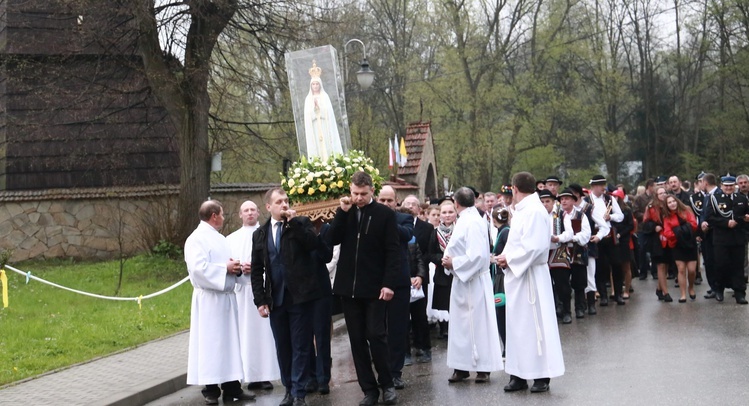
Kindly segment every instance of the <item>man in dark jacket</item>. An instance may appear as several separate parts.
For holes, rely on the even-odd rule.
[[[383,403],[395,404],[397,399],[390,368],[386,321],[387,302],[393,298],[394,290],[403,274],[400,269],[401,262],[395,212],[387,207],[374,201],[373,197],[374,189],[371,177],[366,172],[357,172],[352,177],[350,188],[352,195],[341,198],[340,206],[332,223],[330,232],[333,245],[341,244],[333,293],[341,296],[348,333],[359,384],[365,396],[360,405],[376,405],[379,397],[378,387],[383,388]],[[378,375],[377,380],[372,370],[373,362]]]
[[[316,270],[317,263],[315,253],[318,247],[318,239],[312,222],[306,217],[297,217],[295,211],[290,209],[287,195],[282,188],[273,188],[265,194],[266,209],[271,213],[271,218],[253,234],[252,265],[251,280],[255,303],[262,318],[270,316],[271,327],[274,336],[282,383],[286,388],[286,395],[280,406],[305,406],[306,387],[309,377],[309,366],[312,347],[312,331],[313,307],[308,303],[322,297]]]
[[[393,299],[388,302],[387,309],[388,343],[390,354],[391,373],[393,378],[393,384],[396,389],[405,389],[405,384],[402,378],[402,370],[404,366],[407,352],[409,318],[410,286],[409,242],[413,237],[413,231],[414,225],[412,216],[398,211],[395,189],[388,185],[382,187],[382,188],[377,198],[378,202],[396,211],[396,220],[401,257],[400,268],[401,276],[397,279],[397,284],[391,288],[395,291]]]

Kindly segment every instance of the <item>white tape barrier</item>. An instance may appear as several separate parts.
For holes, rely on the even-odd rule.
[[[31,274],[31,272],[24,272],[6,264],[5,268],[27,277],[27,282],[30,279],[35,280],[48,285],[79,294],[91,297],[102,299],[120,301],[136,301],[140,305],[141,300],[148,299],[155,297],[168,292],[176,288],[189,280],[189,275],[180,281],[173,285],[157,292],[148,295],[136,297],[116,297],[100,295],[69,288],[37,277]]]

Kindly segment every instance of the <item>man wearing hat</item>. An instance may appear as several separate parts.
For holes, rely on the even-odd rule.
[[[596,261],[596,268],[595,275],[597,290],[600,296],[599,306],[608,306],[608,294],[606,286],[606,282],[610,280],[610,276],[613,275],[613,287],[615,301],[620,305],[626,304],[622,296],[623,276],[620,257],[615,243],[610,221],[621,222],[625,218],[616,200],[604,193],[608,181],[601,175],[595,175],[590,181],[591,192],[587,201],[593,204],[593,212],[597,215],[603,217],[604,225],[597,228],[591,238],[592,242],[598,243],[598,257]]]
[[[512,203],[512,185],[503,185],[500,189],[499,198],[497,202],[505,207],[509,207]]]
[[[587,286],[585,288],[585,293],[587,300],[587,308],[589,316],[597,314],[595,306],[596,300],[596,286],[595,277],[596,263],[595,259],[598,255],[597,244],[589,241],[587,245],[588,251],[588,259],[586,269]],[[583,199],[586,195],[586,190],[580,184],[570,184],[568,188],[577,199],[576,209],[584,214],[588,221],[591,234],[594,229],[606,226],[603,218],[595,214],[592,205]]]
[[[571,253],[573,259],[569,270],[553,269],[552,274],[559,298],[562,303],[563,313],[562,324],[571,324],[571,288],[575,289],[575,312],[576,318],[584,318],[585,308],[586,268],[588,262],[587,247],[591,234],[591,229],[587,217],[574,207],[578,199],[570,189],[564,189],[557,197],[561,205],[560,214],[563,220],[561,234],[552,235],[551,242],[567,246]],[[572,284],[570,287],[570,275],[572,280]]]
[[[722,302],[724,298],[723,293],[725,288],[732,286],[737,304],[749,304],[746,299],[746,285],[743,272],[746,238],[744,230],[747,226],[747,199],[742,195],[734,192],[736,178],[728,174],[721,178],[721,192],[712,194],[710,202],[705,209],[707,222],[713,230],[713,243],[716,270],[714,291],[716,300]]]
[[[550,191],[555,198],[558,194],[558,190],[562,183],[558,176],[552,175],[548,177],[547,177],[545,181],[545,189]]]
[[[665,176],[657,176],[655,179],[655,186],[656,188],[661,187],[666,187],[667,179]]]

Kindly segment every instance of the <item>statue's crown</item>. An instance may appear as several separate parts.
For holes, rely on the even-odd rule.
[[[316,65],[316,61],[314,59],[313,62],[312,66],[309,70],[309,73],[312,78],[320,78],[322,72],[321,68]]]

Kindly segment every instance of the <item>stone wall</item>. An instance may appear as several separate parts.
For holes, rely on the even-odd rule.
[[[117,257],[121,251],[127,255],[148,250],[172,227],[176,212],[177,187],[156,187],[106,188],[34,191],[0,192],[0,249],[13,249],[12,261],[48,258],[104,259]],[[239,227],[238,209],[242,202],[249,199],[256,202],[264,215],[263,194],[273,185],[263,184],[244,184],[240,185],[218,185],[212,189],[212,197],[222,202],[226,215],[226,222],[222,232],[226,234]],[[198,221],[196,212],[195,220],[196,226]]]

